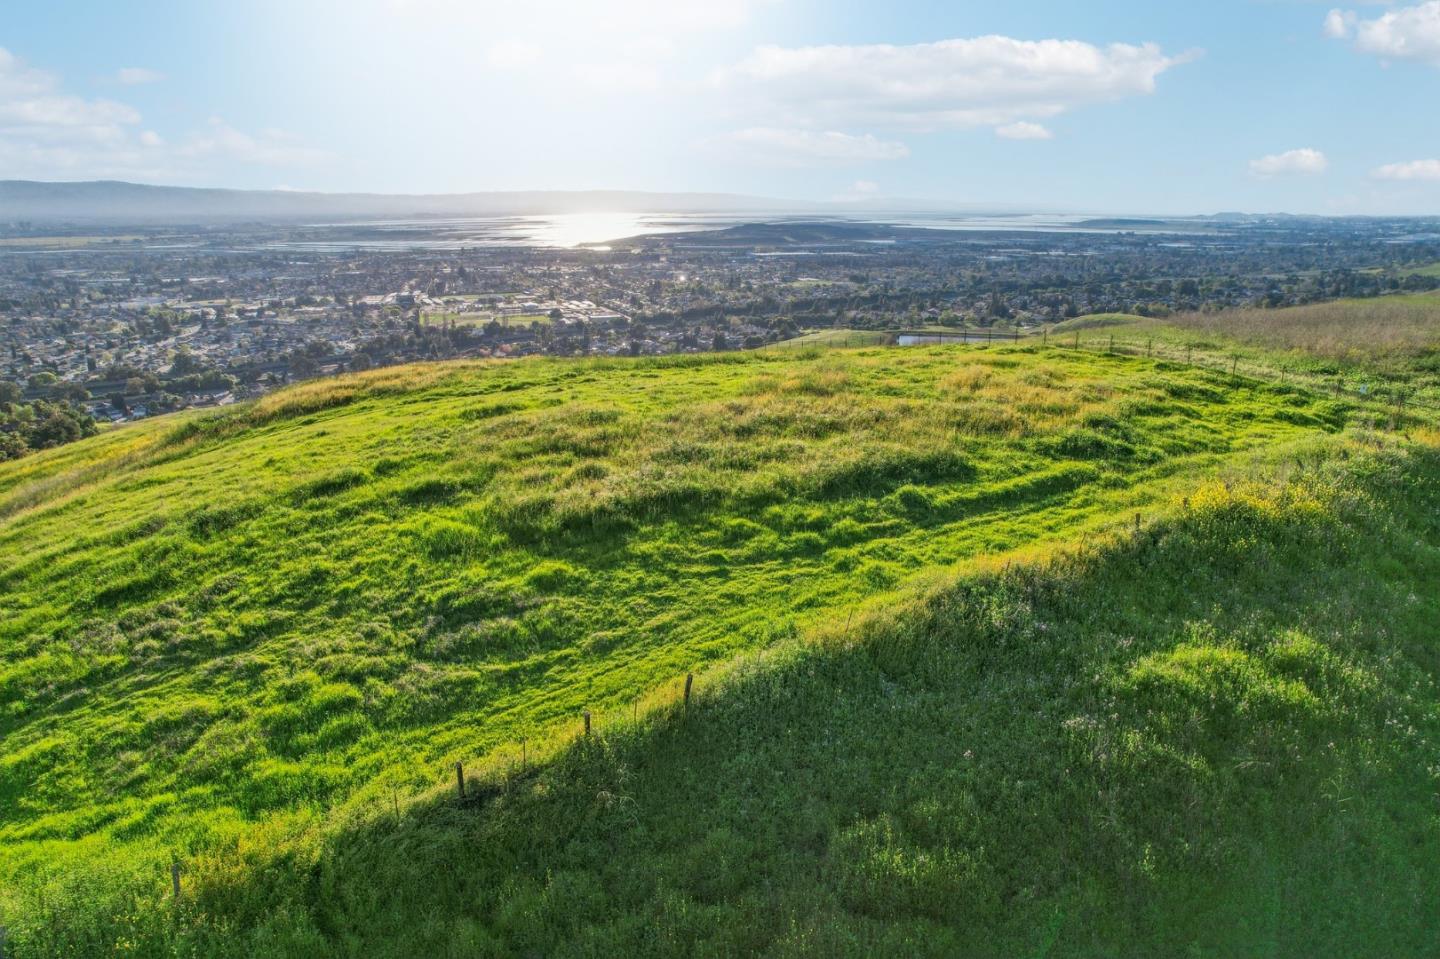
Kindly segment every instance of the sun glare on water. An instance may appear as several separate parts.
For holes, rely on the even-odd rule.
[[[524,218],[526,238],[535,245],[553,247],[574,247],[630,237],[643,233],[678,232],[688,229],[683,226],[658,223],[652,214],[613,212],[562,214]]]

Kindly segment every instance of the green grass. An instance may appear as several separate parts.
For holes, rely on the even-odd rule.
[[[1429,277],[1440,277],[1440,263],[1436,263],[1406,271],[1410,275],[1415,275]]]
[[[1414,905],[1435,890],[1434,742],[1436,493],[1426,446],[1376,453],[1371,433],[1340,434],[1355,410],[1327,397],[1142,358],[1004,346],[749,353],[653,360],[438,364],[304,384],[237,410],[146,423],[0,467],[0,913],[16,955],[247,955],[911,953],[1074,954],[1228,952],[1262,942],[1287,955],[1342,928],[1383,955],[1423,954],[1436,932]],[[443,798],[458,759],[496,796],[463,811]],[[184,862],[188,899],[176,909],[161,901],[172,854]],[[680,677],[697,670],[701,696],[684,722],[673,705]],[[596,738],[572,748],[581,709],[595,715]],[[1067,560],[1056,552],[1074,541],[1114,543]],[[1155,526],[1137,540],[1127,531],[1137,511]],[[526,775],[507,782],[525,740]]]
[[[1201,364],[1259,377],[1283,378],[1322,392],[1339,387],[1346,392],[1381,397],[1388,403],[1402,393],[1410,404],[1440,409],[1440,293],[1423,293],[1338,301],[1276,310],[1249,309],[1183,315],[1163,320],[1116,314],[1081,317],[1050,327],[1049,344],[1062,347],[1079,342],[1082,347],[1108,349],[1111,343],[1123,351]]]
[[[1196,333],[1229,337],[1254,346],[1314,357],[1319,362],[1348,366],[1377,366],[1395,368],[1421,360],[1434,360],[1440,356],[1440,293],[1421,293],[1329,302],[1278,310],[1244,310],[1189,314],[1176,317],[1174,324]]]

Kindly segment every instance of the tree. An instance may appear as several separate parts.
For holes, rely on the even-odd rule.
[[[81,409],[68,405],[40,400],[30,404],[13,405],[0,424],[0,434],[17,436],[19,438],[6,440],[4,458],[22,454],[27,449],[44,449],[94,434],[97,430],[94,419]]]
[[[204,367],[203,363],[194,355],[188,347],[182,346],[175,352],[170,372],[170,376],[183,376],[200,372]]]
[[[987,308],[988,315],[993,319],[1008,319],[1013,315],[1010,309],[1002,294],[997,290],[992,293]]]
[[[6,432],[0,431],[0,462],[12,459],[17,459],[29,452],[29,448],[23,436],[18,432]]]

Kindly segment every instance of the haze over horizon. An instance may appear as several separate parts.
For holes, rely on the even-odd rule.
[[[1224,209],[1176,211],[1085,208],[1000,201],[972,202],[874,194],[808,199],[724,191],[669,191],[597,187],[584,189],[482,190],[434,193],[414,191],[397,192],[244,188],[201,185],[148,183],[110,179],[56,180],[0,179],[0,203],[14,203],[20,190],[35,190],[37,198],[50,188],[79,191],[65,198],[70,206],[96,200],[108,190],[173,194],[177,198],[196,194],[218,199],[227,195],[259,199],[278,207],[289,197],[297,201],[298,216],[309,212],[300,201],[311,200],[330,205],[313,212],[343,213],[348,216],[442,216],[450,212],[459,217],[531,214],[544,216],[609,212],[629,214],[749,214],[787,216],[865,214],[879,216],[890,214],[1117,219],[1134,217],[1158,220],[1234,216],[1325,216],[1281,209]],[[337,204],[344,200],[377,201],[379,205],[348,209]],[[28,204],[17,215],[33,218],[38,212]],[[494,200],[494,207],[473,202],[478,200]],[[461,204],[451,208],[443,205],[449,199]],[[1338,216],[1370,216],[1360,212]],[[407,208],[408,201],[425,201]]]
[[[63,181],[100,179],[221,188],[413,194],[604,189],[738,194],[801,201],[863,202],[892,197],[999,208],[1170,215],[1229,211],[1337,214],[1440,214],[1440,132],[1421,122],[1422,104],[1440,102],[1440,1],[1341,6],[1297,0],[1233,0],[1183,7],[1114,0],[1076,5],[1050,0],[1023,5],[820,4],[814,0],[628,0],[604,5],[542,0],[525,8],[452,0],[260,1],[241,11],[160,1],[120,8],[88,0],[10,10],[0,38],[0,178]]]

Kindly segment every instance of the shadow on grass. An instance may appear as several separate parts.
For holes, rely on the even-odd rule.
[[[1424,956],[1440,953],[1440,829],[1433,762],[1440,739],[1439,658],[1431,626],[1440,616],[1440,455],[1415,449],[1304,470],[1280,490],[1208,494],[1174,522],[1049,566],[966,580],[901,613],[823,642],[791,646],[739,666],[712,685],[702,676],[696,701],[578,743],[544,768],[464,808],[437,796],[391,812],[380,799],[343,828],[262,838],[197,864],[191,900],[160,919],[123,920],[90,902],[26,928],[17,956],[132,937],[140,954],[261,955],[1131,955]]]

